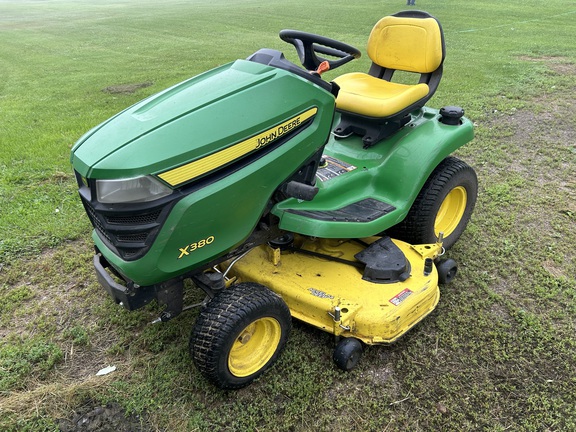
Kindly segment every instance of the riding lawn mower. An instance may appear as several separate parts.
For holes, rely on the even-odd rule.
[[[355,368],[365,345],[391,344],[430,313],[439,301],[439,284],[449,283],[457,273],[456,261],[442,257],[465,230],[476,202],[477,180],[473,168],[451,154],[473,138],[473,125],[457,105],[434,109],[425,106],[440,82],[445,54],[444,34],[438,20],[423,11],[404,11],[380,19],[369,36],[367,51],[372,63],[368,73],[347,73],[327,83],[321,75],[361,56],[360,50],[342,42],[302,31],[282,30],[279,37],[295,47],[303,67],[295,65],[278,50],[261,49],[248,57],[207,71],[137,103],[86,133],[73,147],[71,158],[83,204],[93,226],[94,264],[98,280],[115,302],[132,311],[156,300],[163,308],[158,321],[168,321],[187,309],[184,292],[194,285],[206,294],[189,341],[190,354],[198,370],[218,387],[230,389],[246,386],[272,366],[288,340],[292,317],[335,335],[334,361],[343,371]],[[392,81],[396,71],[417,76],[417,83],[407,84]]]

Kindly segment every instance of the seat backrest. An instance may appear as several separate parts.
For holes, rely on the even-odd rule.
[[[426,74],[434,72],[442,65],[445,55],[445,47],[442,29],[438,21],[433,17],[425,12],[419,11],[406,11],[382,18],[374,27],[369,37],[367,50],[369,56],[374,63],[384,69],[405,71]]]

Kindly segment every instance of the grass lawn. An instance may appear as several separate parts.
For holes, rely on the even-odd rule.
[[[116,307],[99,286],[92,269],[91,228],[78,197],[69,161],[70,148],[83,133],[136,101],[201,72],[267,47],[282,50],[296,63],[294,49],[277,38],[279,29],[292,28],[336,38],[361,48],[364,56],[327,76],[369,68],[365,47],[370,29],[380,17],[406,8],[405,1],[306,2],[301,0],[169,1],[133,0],[0,0],[0,431],[72,431],[78,417],[97,419],[96,407],[105,407],[112,430],[173,431],[211,430],[522,431],[576,431],[576,276],[576,113],[576,47],[574,43],[575,1],[498,1],[418,0],[416,7],[437,16],[444,28],[447,50],[443,81],[430,106],[461,105],[476,125],[476,139],[457,153],[478,172],[480,188],[476,209],[466,233],[448,254],[461,264],[457,279],[443,289],[438,309],[393,346],[368,348],[356,370],[343,374],[332,364],[333,337],[296,322],[288,345],[275,367],[248,388],[229,392],[216,390],[196,372],[188,355],[188,337],[198,312],[190,311],[163,325],[148,325],[159,314],[154,305],[132,313]],[[94,375],[109,364],[117,369],[106,377]]]

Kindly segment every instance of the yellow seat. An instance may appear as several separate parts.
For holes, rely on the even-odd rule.
[[[381,19],[374,27],[369,37],[367,49],[372,65],[368,73],[348,73],[333,80],[340,87],[335,106],[342,114],[342,121],[334,131],[337,136],[345,136],[354,133],[362,135],[366,147],[372,145],[399,129],[410,120],[410,112],[422,107],[437,89],[442,73],[442,67],[445,55],[445,47],[442,29],[438,21],[426,12],[418,11],[404,11]],[[401,71],[418,74],[419,79],[417,84],[404,84],[391,81],[395,71]]]
[[[341,87],[337,100],[337,109],[348,111],[372,117],[386,117],[395,114],[408,106],[420,100],[429,93],[429,88],[427,84],[407,85],[390,82],[361,73],[351,73],[339,78],[337,84]]]

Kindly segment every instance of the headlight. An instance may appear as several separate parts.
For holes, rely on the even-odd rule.
[[[110,180],[96,180],[97,200],[102,203],[138,203],[156,200],[171,194],[174,191],[161,183],[153,177],[149,176],[128,179]]]

